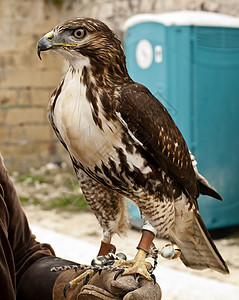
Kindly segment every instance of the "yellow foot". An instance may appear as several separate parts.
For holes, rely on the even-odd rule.
[[[145,277],[148,281],[154,280],[154,279],[149,272],[149,271],[152,267],[152,265],[144,259],[146,259],[146,257],[147,253],[144,250],[140,249],[139,249],[134,259],[133,260],[125,261],[120,260],[115,262],[114,265],[115,266],[120,266],[125,267],[125,268],[121,270],[116,274],[119,275],[115,277],[115,279],[121,274],[122,276],[126,275],[139,274]]]
[[[69,282],[64,288],[64,295],[66,298],[66,294],[67,290],[73,288],[79,284],[83,279],[83,285],[87,284],[88,282],[96,273],[94,270],[87,270],[77,277]]]

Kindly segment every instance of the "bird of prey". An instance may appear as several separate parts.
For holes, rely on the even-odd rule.
[[[124,52],[120,41],[111,29],[101,21],[90,18],[77,18],[65,22],[55,27],[41,38],[38,44],[38,56],[43,51],[52,49],[63,56],[69,62],[69,68],[60,84],[53,93],[49,105],[49,118],[55,133],[70,155],[76,174],[85,197],[103,229],[103,240],[98,255],[105,255],[114,249],[111,239],[114,234],[121,234],[125,232],[128,224],[124,197],[131,199],[139,208],[143,221],[142,234],[137,253],[132,266],[126,269],[124,274],[139,273],[149,279],[148,267],[145,258],[157,233],[179,246],[181,250],[181,259],[186,266],[195,269],[211,268],[223,273],[229,273],[227,266],[212,240],[199,214],[197,199],[200,193],[222,200],[221,196],[216,191],[198,171],[182,135],[164,106],[151,93],[146,87],[133,81],[127,72]]]

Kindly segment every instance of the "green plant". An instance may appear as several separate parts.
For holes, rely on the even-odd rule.
[[[76,195],[72,195],[74,194],[67,196],[61,196],[50,200],[45,203],[45,208],[48,209],[57,208],[72,211],[82,211],[89,210],[88,204],[87,203],[83,195],[84,194]]]
[[[21,175],[18,179],[18,181],[23,182],[27,181],[30,184],[34,184],[36,182],[42,183],[44,182],[44,178],[43,175],[32,175],[32,174],[28,172],[25,174]]]
[[[49,0],[54,4],[60,4],[64,3],[64,0]]]

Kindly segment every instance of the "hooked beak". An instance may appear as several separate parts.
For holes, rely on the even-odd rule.
[[[41,60],[41,51],[46,51],[52,48],[54,44],[53,43],[52,41],[54,36],[53,32],[49,32],[40,39],[37,46],[37,53],[40,60]]]
[[[41,55],[40,55],[42,51],[46,51],[54,47],[60,46],[67,47],[75,47],[78,45],[76,44],[71,44],[61,43],[57,43],[53,42],[54,36],[53,30],[42,37],[39,41],[37,47],[37,53],[40,60],[41,60]]]

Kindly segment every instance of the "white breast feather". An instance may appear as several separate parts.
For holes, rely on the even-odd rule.
[[[132,170],[136,167],[140,169],[142,173],[147,173],[152,171],[149,167],[144,167],[144,159],[137,153],[130,154],[126,151],[126,147],[121,141],[122,125],[122,119],[113,122],[107,120],[104,116],[100,101],[98,101],[99,111],[99,117],[102,121],[103,131],[94,121],[92,115],[93,108],[91,104],[86,98],[86,86],[80,83],[81,72],[72,72],[69,70],[66,75],[65,78],[60,95],[58,97],[54,110],[54,122],[59,131],[71,154],[74,158],[85,166],[93,170],[95,165],[101,166],[102,161],[107,165],[110,156],[115,161],[116,165],[120,165],[120,163],[116,149],[117,148],[121,148],[124,152],[127,158],[127,163]],[[141,145],[140,141],[137,140],[137,144]],[[132,137],[131,133],[128,134]]]
[[[64,83],[62,87],[62,90],[57,100],[54,111],[54,120],[56,125],[72,156],[86,166],[89,167],[93,166],[100,161],[104,161],[110,155],[115,155],[115,151],[114,147],[120,147],[121,145],[117,136],[117,133],[120,129],[120,123],[108,124],[109,123],[102,114],[102,110],[100,106],[99,116],[102,120],[103,131],[95,123],[92,116],[92,106],[86,98],[86,86],[80,83],[80,73],[76,72],[77,73],[68,72],[65,77]]]

